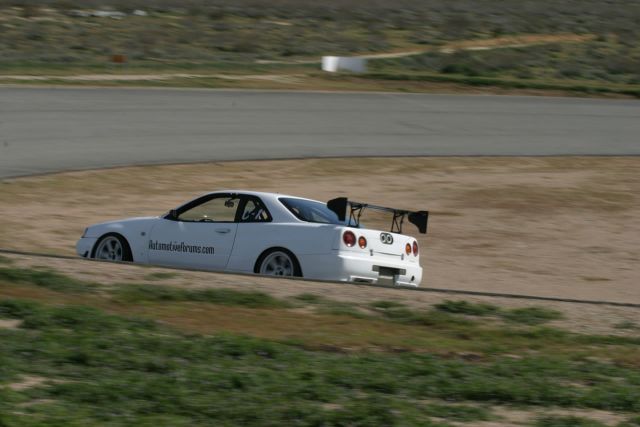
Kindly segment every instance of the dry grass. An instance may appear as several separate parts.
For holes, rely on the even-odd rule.
[[[340,303],[353,304],[363,307],[380,300],[397,302],[415,310],[428,310],[444,301],[463,297],[439,292],[420,293],[381,288],[364,287],[356,285],[324,283],[262,278],[228,274],[179,271],[159,281],[156,276],[166,274],[170,270],[133,265],[113,265],[106,263],[89,263],[81,259],[71,261],[45,258],[11,256],[12,266],[19,268],[53,270],[79,280],[93,282],[99,280],[102,285],[99,293],[66,294],[38,287],[24,285],[14,286],[3,285],[0,289],[0,297],[30,299],[55,304],[89,304],[103,309],[125,314],[137,314],[142,309],[136,305],[131,312],[120,304],[105,304],[102,291],[108,291],[119,284],[128,283],[171,286],[189,289],[218,289],[229,288],[245,291],[261,291],[280,299],[292,299],[302,294],[331,299]],[[564,319],[552,321],[550,325],[576,332],[629,336],[637,336],[638,330],[634,328],[621,328],[620,325],[633,325],[639,313],[637,308],[586,305],[557,302],[544,302],[544,307],[564,313]],[[222,324],[213,321],[217,316],[212,317],[200,310],[193,310],[193,316],[176,316],[179,304],[167,312],[152,304],[145,306],[146,314],[158,318],[182,328],[192,327],[201,332],[221,330]],[[264,334],[272,328],[286,335],[291,328],[283,328],[278,312],[273,312],[275,317],[270,320],[265,318],[259,322],[232,322],[232,330],[249,334]],[[535,301],[464,295],[464,300],[469,302],[491,304],[514,309],[543,304]],[[300,308],[293,308],[291,313],[298,317],[295,323],[303,316],[315,312]],[[318,317],[302,323],[318,326]],[[394,342],[404,339],[402,333]],[[362,336],[357,342],[361,344],[365,340]],[[536,289],[530,289],[530,294],[536,294]],[[220,321],[229,322],[223,316]],[[333,328],[333,323],[329,322],[329,329]],[[629,359],[619,355],[624,360]]]
[[[298,343],[306,348],[345,352],[359,351],[394,352],[426,352],[448,356],[455,355],[474,357],[478,355],[497,351],[487,340],[500,330],[507,329],[514,331],[514,325],[489,317],[467,317],[482,323],[456,324],[453,318],[438,320],[437,316],[426,323],[401,323],[385,320],[370,309],[372,303],[391,302],[425,314],[453,296],[442,293],[417,294],[413,292],[399,292],[387,289],[365,288],[344,284],[322,284],[305,282],[247,278],[251,286],[244,286],[237,276],[186,272],[172,279],[174,285],[181,287],[230,288],[244,292],[258,290],[275,296],[290,303],[281,307],[267,308],[215,304],[206,302],[154,300],[142,301],[122,299],[119,295],[131,284],[103,284],[89,293],[56,291],[31,284],[0,281],[0,299],[16,299],[29,300],[57,306],[81,305],[94,307],[113,314],[149,318],[185,332],[209,335],[228,333],[257,337],[269,340]],[[563,319],[547,323],[551,326],[566,329],[572,332],[637,337],[636,330],[621,330],[616,326],[637,316],[637,309],[600,306],[582,306],[566,303],[549,303],[544,306],[563,313]],[[608,348],[591,351],[591,355],[605,358],[621,366],[640,367],[637,349],[624,347],[611,354]],[[537,302],[485,297],[464,297],[469,302],[496,304],[504,308],[530,307]],[[545,343],[546,350],[558,355],[575,352],[571,343],[554,340]],[[65,272],[76,278],[92,272],[94,276],[100,276],[100,271],[91,271],[94,265],[78,260],[74,269]],[[528,338],[514,336],[510,338],[509,351],[525,351],[532,345]],[[149,269],[138,267],[128,267],[136,283],[144,283]],[[305,302],[299,297],[303,294],[319,296],[327,305]],[[487,334],[486,339],[463,338],[470,332]],[[4,325],[13,328],[19,327],[18,322]],[[106,268],[115,269],[113,265],[104,264]]]
[[[87,305],[115,314],[150,318],[188,333],[197,333],[209,335],[228,333],[257,337],[265,339],[300,343],[308,348],[322,348],[326,350],[347,351],[371,350],[376,351],[413,351],[445,354],[469,351],[469,346],[475,350],[480,343],[459,342],[457,338],[446,339],[441,331],[419,325],[406,325],[368,318],[360,318],[336,314],[326,314],[310,307],[300,307],[268,309],[218,305],[195,302],[124,302],[106,293],[80,295],[48,290],[32,285],[1,282],[0,299],[11,298],[25,299],[53,305]],[[296,283],[297,292],[305,292],[305,284]],[[422,308],[431,307],[425,303]]]

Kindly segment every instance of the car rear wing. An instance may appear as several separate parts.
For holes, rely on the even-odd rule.
[[[347,217],[347,210],[349,213],[349,219],[348,224],[357,227],[360,223],[360,218],[364,210],[368,209],[387,212],[391,212],[393,215],[390,231],[401,234],[403,223],[406,218],[417,227],[420,233],[426,234],[428,221],[429,211],[410,211],[373,205],[349,200],[345,197],[338,197],[327,202],[327,207],[338,215],[339,221],[346,221]]]

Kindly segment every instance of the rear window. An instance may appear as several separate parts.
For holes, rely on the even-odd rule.
[[[304,221],[318,223],[335,224],[339,225],[344,223],[340,221],[336,213],[332,211],[324,204],[320,202],[294,198],[280,198],[279,201],[298,218]]]

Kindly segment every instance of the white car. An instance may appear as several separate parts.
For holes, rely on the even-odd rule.
[[[345,198],[338,198],[325,203],[308,199],[272,193],[229,190],[205,194],[159,217],[133,218],[96,224],[88,227],[76,245],[77,252],[81,257],[175,267],[283,276],[295,276],[313,279],[418,286],[423,278],[419,259],[419,247],[416,238],[402,234],[402,223],[407,217],[422,233],[426,232],[428,215],[426,211],[412,212],[349,201]],[[367,208],[391,212],[393,217],[390,231],[366,229],[360,225],[360,217]]]

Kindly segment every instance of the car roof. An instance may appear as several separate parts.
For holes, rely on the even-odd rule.
[[[318,203],[325,203],[315,200],[301,197],[278,193],[231,189],[226,189],[208,193],[205,195],[228,194],[234,194],[252,196],[260,198],[270,211],[274,222],[305,222],[298,218],[286,207],[278,200],[281,198],[291,198],[310,201]]]
[[[211,195],[216,194],[232,193],[230,194],[239,194],[251,196],[255,196],[260,198],[264,198],[275,199],[282,197],[291,198],[314,201],[318,202],[318,200],[311,199],[303,197],[290,195],[286,194],[269,192],[264,192],[247,190],[229,189],[226,189],[207,193]]]

